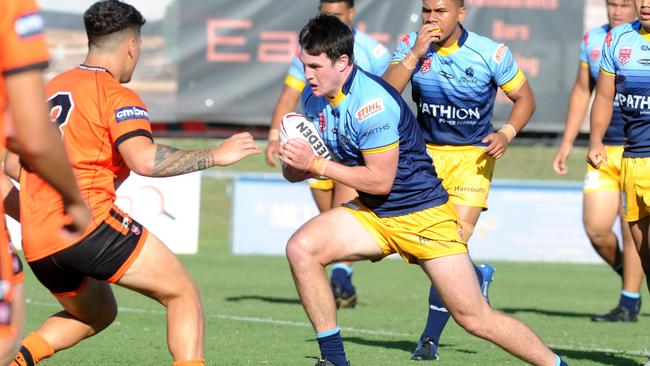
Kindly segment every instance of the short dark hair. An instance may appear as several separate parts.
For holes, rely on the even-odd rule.
[[[311,19],[302,29],[299,36],[299,44],[308,55],[317,56],[324,52],[333,63],[344,54],[349,56],[349,64],[352,64],[354,60],[354,35],[349,27],[342,22],[337,17],[329,15],[321,14]]]
[[[320,0],[320,4],[327,3],[332,3],[345,2],[348,6],[348,8],[350,8],[354,7],[354,0]]]
[[[89,43],[95,45],[107,36],[124,30],[129,29],[139,32],[146,21],[140,12],[133,6],[117,0],[105,0],[94,3],[84,14],[84,23]]]

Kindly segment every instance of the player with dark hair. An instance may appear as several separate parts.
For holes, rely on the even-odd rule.
[[[487,198],[496,160],[503,156],[509,144],[530,119],[535,109],[535,100],[531,89],[508,48],[489,39],[468,31],[461,25],[466,13],[463,2],[456,0],[422,0],[422,25],[419,31],[407,34],[398,45],[389,68],[383,77],[400,92],[411,82],[413,99],[417,106],[417,119],[423,131],[427,147],[461,222],[464,241],[469,242],[481,212],[487,209]],[[438,358],[437,350],[441,334],[449,318],[449,314],[435,288],[431,286],[429,296],[429,309],[427,323],[412,356],[413,360],[429,360]],[[491,120],[498,86],[514,103],[511,114],[502,129],[495,131]],[[486,299],[494,270],[489,264],[473,266]]]
[[[116,0],[95,2],[83,15],[88,36],[89,51],[83,64],[57,76],[46,85],[46,93],[69,155],[83,197],[90,205],[93,219],[81,239],[61,240],[52,236],[53,229],[62,221],[61,201],[44,182],[25,168],[20,171],[20,208],[24,254],[36,277],[58,300],[64,309],[53,315],[25,339],[13,365],[33,365],[57,352],[68,348],[108,327],[116,317],[117,305],[109,283],[114,283],[153,298],[165,306],[167,311],[167,343],[176,366],[193,366],[206,364],[203,358],[204,321],[198,291],[180,262],[158,238],[115,206],[115,188],[133,171],[143,176],[166,177],[197,171],[211,167],[229,165],[260,151],[248,132],[234,135],[219,146],[209,150],[182,150],[154,143],[147,109],[137,94],[120,84],[130,81],[140,54],[141,39],[140,32],[145,20],[133,6]]]
[[[282,117],[286,114],[293,111],[306,84],[303,65],[297,55],[293,60],[292,64],[285,79],[285,84],[273,113],[271,127],[269,133],[269,141],[266,151],[266,163],[274,167],[279,147],[279,128]],[[390,61],[390,53],[383,45],[358,29],[353,29],[354,38],[355,58],[354,62],[364,70],[380,76],[386,69]],[[352,199],[357,195],[355,190],[342,184],[338,184],[331,180],[317,179],[310,179],[308,183],[315,201],[320,212],[324,212]],[[352,283],[352,262],[335,263],[332,267],[331,285],[336,299],[337,308],[350,308],[356,305],[357,297],[356,290]],[[319,11],[323,14],[327,14],[335,16],[352,29],[352,23],[355,15],[354,0],[320,0]]]
[[[286,251],[295,284],[305,311],[316,332],[322,358],[316,365],[348,365],[337,319],[335,303],[324,269],[326,265],[342,260],[378,260],[397,252],[409,263],[418,264],[436,287],[453,318],[470,333],[490,341],[527,362],[537,365],[565,365],[530,329],[518,320],[493,310],[482,295],[460,232],[460,222],[427,152],[422,133],[412,112],[396,90],[378,77],[371,75],[353,64],[353,35],[347,26],[333,16],[321,15],[309,21],[300,34],[301,56],[309,86],[303,93],[302,102],[307,119],[318,121],[320,116],[325,123],[323,129],[315,128],[338,162],[316,156],[307,142],[301,139],[291,139],[279,148],[285,179],[294,182],[317,176],[324,176],[352,187],[358,191],[358,198],[315,217],[298,229],[289,240]]]
[[[587,158],[590,165],[596,169],[606,168],[610,164],[604,139],[609,126],[613,119],[614,101],[618,102],[624,123],[625,139],[621,169],[624,213],[623,218],[628,224],[646,276],[646,282],[650,281],[650,250],[648,244],[650,236],[650,128],[650,59],[647,54],[650,49],[650,0],[634,0],[635,10],[639,20],[612,28],[606,36],[603,46],[595,98],[592,107],[590,123],[591,131]]]
[[[49,124],[44,95],[42,70],[49,64],[41,14],[34,0],[5,0],[0,3],[0,144],[17,153],[35,174],[39,174],[53,188],[53,193],[62,199],[61,211],[65,219],[52,234],[57,237],[63,235],[70,237],[81,234],[90,220],[90,214],[79,192],[65,154],[65,150],[54,128]],[[9,239],[4,220],[5,209],[0,205],[0,281],[0,365],[7,365],[18,351],[23,330],[24,312],[22,276],[22,265],[10,246]],[[1,173],[3,197],[13,186]],[[16,211],[8,207],[11,214],[15,215]]]
[[[618,305],[607,314],[591,317],[594,322],[635,322],[641,306],[640,290],[644,276],[639,257],[628,227],[620,215],[623,246],[623,252],[619,247],[619,242],[612,228],[621,210],[621,160],[625,141],[624,134],[624,121],[617,102],[615,100],[613,118],[603,140],[606,145],[608,165],[595,170],[588,164],[583,187],[583,224],[591,244],[604,261],[608,264],[622,277],[622,288]],[[611,29],[619,25],[633,21],[636,17],[633,0],[606,0],[608,23],[585,33],[581,46],[580,63],[577,76],[570,96],[565,128],[562,141],[553,162],[553,168],[557,174],[563,175],[569,172],[566,163],[588,108],[591,96],[598,77],[603,44],[606,36]]]

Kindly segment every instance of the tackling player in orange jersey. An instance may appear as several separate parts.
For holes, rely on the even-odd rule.
[[[33,0],[4,0],[0,5],[0,143],[20,155],[21,159],[54,188],[53,194],[62,198],[62,215],[66,224],[64,228],[67,236],[78,235],[86,226],[89,220],[89,213],[79,193],[62,144],[56,132],[48,122],[46,104],[38,102],[44,100],[42,70],[49,64],[43,31],[43,22],[38,8]],[[4,209],[0,206],[0,279],[0,365],[6,365],[18,351],[19,341],[22,335],[24,313],[21,265],[17,257],[11,255],[9,240],[4,221]],[[3,181],[3,194],[11,186],[1,172],[0,177]],[[9,123],[5,116],[13,113],[13,123]],[[55,227],[54,236],[59,236],[62,227]],[[5,137],[5,130],[9,131]]]
[[[141,43],[140,30],[146,21],[134,6],[115,0],[95,2],[84,14],[84,22],[89,42],[89,52],[83,64],[56,77],[46,86],[47,97],[52,106],[51,115],[59,126],[83,197],[91,206],[92,220],[81,239],[59,240],[51,235],[62,220],[61,201],[44,182],[24,167],[20,172],[20,204],[24,250],[26,258],[36,277],[58,300],[64,309],[53,315],[25,339],[13,365],[32,365],[101,331],[111,324],[117,313],[117,305],[109,283],[114,283],[141,293],[158,301],[167,308],[168,346],[176,365],[190,366],[206,364],[203,358],[204,325],[201,304],[195,285],[179,261],[160,240],[114,205],[116,186],[133,171],[143,176],[166,177],[234,163],[251,154],[261,152],[248,132],[234,135],[219,146],[208,150],[182,150],[153,143],[147,108],[137,94],[120,84],[129,82],[138,61]]]

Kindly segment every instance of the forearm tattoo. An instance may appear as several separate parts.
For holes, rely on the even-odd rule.
[[[203,170],[216,165],[211,150],[183,150],[168,146],[162,145],[157,145],[155,157],[153,177],[165,177],[178,175]]]

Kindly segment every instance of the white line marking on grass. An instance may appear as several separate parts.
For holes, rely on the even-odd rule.
[[[210,317],[225,320],[245,322],[262,323],[269,324],[311,328],[311,324],[306,322],[285,320],[278,320],[270,318],[264,318],[228,315],[222,314],[205,314]],[[416,335],[409,333],[403,333],[381,330],[360,329],[351,327],[341,327],[341,330],[346,332],[355,333],[374,335],[398,337],[412,337]],[[166,315],[166,311],[144,309],[127,307],[118,307],[118,312],[135,313],[143,313],[155,315]],[[61,306],[57,303],[35,301],[30,299],[25,299],[27,304],[38,306],[58,308]]]
[[[595,345],[581,346],[573,346],[553,344],[549,344],[549,348],[572,351],[589,352],[600,352],[641,357],[650,357],[650,353],[646,349],[638,350],[620,350],[608,348],[603,348]],[[224,320],[244,322],[261,323],[297,327],[312,328],[310,323],[298,321],[280,320],[269,318],[264,318],[228,315],[222,314],[206,314],[210,317]],[[341,330],[345,332],[382,336],[403,337],[414,337],[415,335],[411,333],[402,333],[383,330],[360,329],[349,327],[342,327]],[[165,316],[167,312],[159,310],[150,310],[138,308],[126,307],[119,307],[117,311],[128,313],[132,313],[147,314]],[[60,308],[59,303],[35,301],[30,299],[26,299],[26,303],[32,305],[45,307]]]

